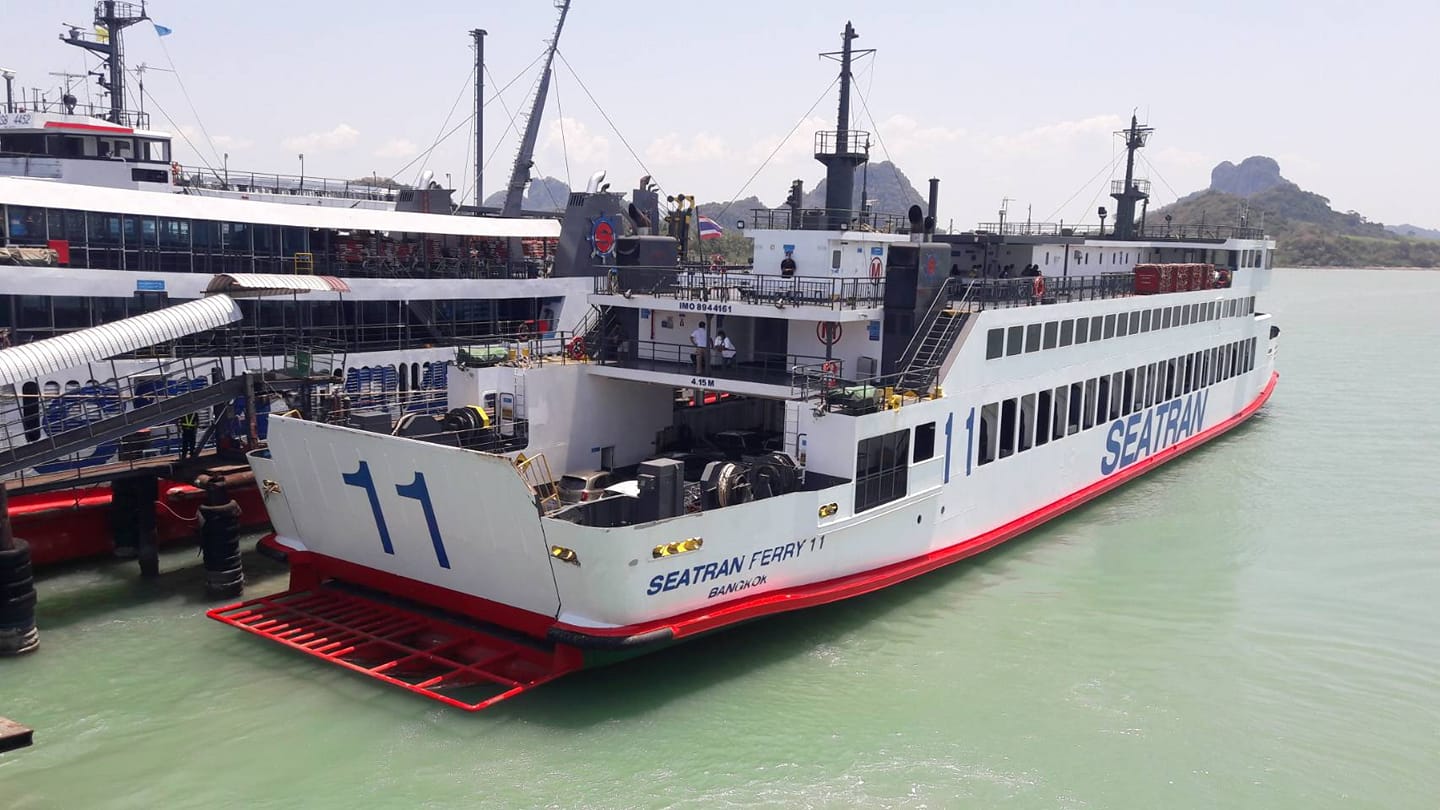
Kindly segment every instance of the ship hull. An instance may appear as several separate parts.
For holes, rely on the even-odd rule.
[[[997,526],[956,539],[944,520],[937,525],[933,536],[916,537],[931,549],[894,561],[826,578],[806,579],[806,573],[790,572],[790,582],[772,588],[754,587],[753,592],[699,608],[620,625],[605,626],[565,621],[548,612],[521,609],[478,596],[308,549],[297,549],[294,543],[270,534],[263,542],[287,557],[292,570],[291,591],[304,591],[337,580],[410,602],[516,632],[572,650],[588,665],[603,664],[775,614],[827,604],[885,588],[976,555],[1015,538],[1216,439],[1245,423],[1265,406],[1278,384],[1278,374],[1272,371],[1258,393],[1236,412],[1227,414],[1188,437]],[[844,529],[824,535],[832,547],[852,540]],[[895,509],[908,517],[923,500],[916,500]],[[796,554],[796,561],[811,551],[817,561],[825,548],[819,545]],[[851,530],[868,534],[873,545],[875,528],[862,525]],[[643,577],[629,585],[646,591]],[[791,558],[773,562],[776,573]],[[753,581],[744,572],[739,582]]]

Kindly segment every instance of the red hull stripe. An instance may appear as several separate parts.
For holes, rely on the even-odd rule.
[[[539,636],[551,628],[580,637],[615,639],[667,631],[676,640],[767,615],[824,604],[878,590],[988,550],[1069,511],[1233,429],[1257,412],[1269,399],[1279,379],[1275,372],[1261,393],[1239,413],[1202,432],[998,528],[934,552],[877,569],[781,591],[770,592],[662,620],[613,628],[594,628],[555,622],[552,618],[310,552],[288,551],[292,565],[292,588],[311,587],[319,582],[309,577],[333,577]]]
[[[77,130],[133,134],[134,130],[132,128],[91,124],[72,123],[57,121],[46,121],[44,127],[46,128],[69,129]]]

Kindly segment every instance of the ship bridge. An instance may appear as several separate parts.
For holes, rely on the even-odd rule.
[[[804,397],[828,381],[874,375],[878,369],[885,289],[884,277],[785,276],[727,267],[677,269],[673,267],[621,267],[595,279],[591,301],[605,316],[591,352],[594,375],[777,399]],[[697,349],[696,342],[705,342],[707,351]]]

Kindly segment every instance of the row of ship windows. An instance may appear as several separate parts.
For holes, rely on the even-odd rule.
[[[934,457],[936,440],[936,422],[930,422],[915,426],[913,444],[909,428],[863,439],[858,443],[854,498],[854,510],[856,514],[903,497],[908,493],[908,465],[928,460]]]
[[[1194,304],[1164,307],[1030,324],[993,328],[988,331],[986,357],[991,359],[1086,343],[1225,318],[1249,316],[1254,313],[1255,297],[1233,298]]]
[[[981,411],[978,463],[982,465],[1080,432],[1252,370],[1255,362],[1256,338],[1249,338],[1162,361],[985,405]]]

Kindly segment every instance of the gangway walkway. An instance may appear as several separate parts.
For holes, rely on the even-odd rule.
[[[296,352],[296,363],[281,361],[288,369],[267,370],[258,358],[243,358],[246,371],[226,379],[216,379],[216,358],[134,359],[134,351],[233,323],[241,317],[235,302],[222,294],[105,325],[0,351],[0,477],[6,477],[130,435],[147,428],[170,424],[188,414],[202,414],[245,395],[248,409],[253,414],[257,395],[300,388],[330,381],[330,369],[307,352]],[[36,380],[65,370],[88,381],[61,391],[41,391]]]

